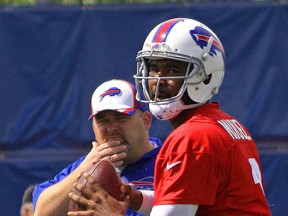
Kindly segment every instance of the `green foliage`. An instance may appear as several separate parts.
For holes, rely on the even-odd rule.
[[[0,0],[0,6],[9,5],[13,6],[28,5],[34,5],[38,3],[38,0]]]

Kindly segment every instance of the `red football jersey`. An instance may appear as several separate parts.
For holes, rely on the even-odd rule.
[[[192,111],[187,120],[170,134],[165,141],[157,157],[156,163],[155,180],[155,190],[154,205],[169,204],[198,204],[197,216],[204,215],[208,216],[243,215],[271,215],[265,196],[263,188],[263,177],[258,154],[255,143],[246,129],[234,118],[225,113],[219,109],[219,104],[206,104]]]

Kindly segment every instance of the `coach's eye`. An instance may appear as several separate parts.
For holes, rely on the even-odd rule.
[[[125,121],[130,118],[129,117],[129,116],[122,114],[124,115],[119,115],[117,118],[118,121]]]
[[[109,120],[104,118],[100,118],[102,119],[97,119],[96,122],[98,125],[101,125],[105,124],[109,122]]]

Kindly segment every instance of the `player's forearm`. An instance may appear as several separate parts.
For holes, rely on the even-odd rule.
[[[36,204],[34,216],[66,216],[68,211],[68,208],[70,200],[68,196],[68,194],[72,191],[73,187],[73,185],[77,180],[81,174],[83,172],[79,169],[77,169],[60,182],[56,184],[51,186],[43,191],[39,197]]]

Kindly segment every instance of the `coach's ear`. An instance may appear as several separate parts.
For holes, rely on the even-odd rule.
[[[150,112],[147,111],[143,113],[143,118],[145,129],[148,130],[150,129],[152,122],[152,116]]]

